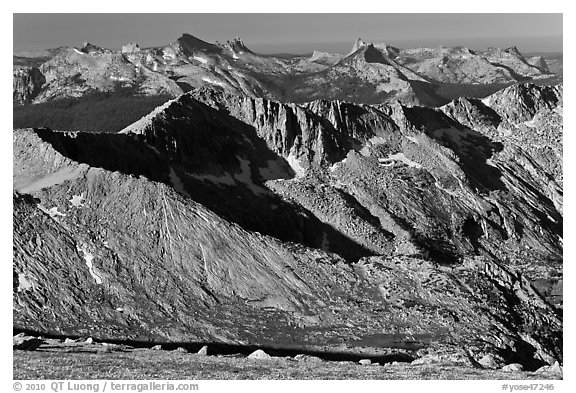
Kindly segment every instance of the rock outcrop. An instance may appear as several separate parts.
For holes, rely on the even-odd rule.
[[[27,335],[23,333],[20,333],[13,337],[13,349],[18,350],[34,351],[41,345],[45,342],[43,339]]]
[[[13,101],[20,104],[29,103],[39,94],[46,80],[41,71],[36,67],[19,67],[14,70],[13,79]]]

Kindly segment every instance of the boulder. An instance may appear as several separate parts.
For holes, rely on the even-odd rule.
[[[502,367],[502,371],[509,372],[518,372],[523,371],[523,367],[521,364],[517,363],[511,363]]]
[[[86,339],[85,342],[87,344],[93,344],[94,342],[93,338],[91,337],[90,337]]]
[[[359,362],[360,364],[365,366],[367,365],[371,365],[372,363],[373,362],[369,359],[363,359],[359,360]]]
[[[208,345],[207,347],[206,345],[202,347],[197,353],[198,355],[202,355],[204,356],[208,355]]]
[[[546,365],[541,367],[534,372],[537,374],[559,374],[561,375],[563,370],[559,363],[555,362],[552,366],[548,365]]]
[[[248,356],[249,359],[264,360],[265,360],[273,358],[264,351],[260,349],[259,349],[255,351]]]
[[[44,340],[36,337],[25,335],[23,332],[13,337],[13,349],[18,350],[26,350],[31,351],[35,350],[44,343]]]
[[[560,366],[559,362],[556,361],[550,368],[549,371],[552,373],[557,373],[562,374],[563,371],[562,366]]]
[[[177,352],[188,353],[188,350],[182,347],[179,347],[174,350]]]
[[[503,361],[492,354],[487,354],[478,361],[479,364],[488,369],[498,369],[502,367],[503,365]]]
[[[160,350],[164,349],[162,347],[162,345],[156,345],[151,348],[153,350]]]
[[[69,344],[76,343],[77,341],[76,339],[66,338],[64,341],[65,344]]]
[[[115,344],[111,343],[103,342],[100,344],[104,347],[106,347],[112,349],[121,349],[125,348],[125,346],[117,344]]]
[[[323,361],[321,358],[314,356],[303,354],[299,354],[295,356],[294,355],[294,360],[298,361],[313,362],[321,362]]]

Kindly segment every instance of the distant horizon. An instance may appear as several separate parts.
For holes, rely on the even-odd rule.
[[[249,49],[262,54],[288,54],[301,55],[311,53],[315,50],[332,53],[348,54],[357,38],[362,38],[365,42],[384,43],[401,48],[412,48],[450,46],[463,46],[473,49],[483,49],[489,47],[505,48],[515,46],[523,53],[540,52],[563,53],[562,14],[13,14],[13,52],[36,51],[64,47],[80,47],[84,41],[109,49],[120,49],[125,43],[136,42],[142,47],[158,47],[167,45],[187,33],[208,42],[225,42],[237,36],[241,37]]]
[[[258,54],[267,55],[294,55],[298,56],[311,54],[315,51],[337,54],[348,54],[351,50],[357,38],[363,38],[358,37],[352,41],[330,42],[306,42],[274,44],[254,44],[244,41],[247,48]],[[383,40],[363,41],[367,43],[381,44],[384,43],[402,49],[429,48],[436,48],[441,46],[448,47],[466,47],[472,50],[480,50],[492,47],[496,48],[505,49],[511,47],[517,47],[521,53],[563,53],[562,48],[558,50],[524,50],[521,44],[502,40],[506,45],[495,45],[491,44],[483,45],[468,45],[460,44],[452,39],[439,40],[424,42],[420,45],[415,41],[401,43],[387,42]],[[25,49],[14,48],[13,53],[28,52],[35,52],[54,49],[61,47],[73,47],[80,48],[85,41],[91,44],[110,50],[121,50],[122,46],[114,47],[108,47],[100,44],[97,42],[88,40],[80,42],[75,45],[59,45],[50,47]],[[180,38],[178,37],[173,40],[160,45],[143,45],[136,42],[142,49],[151,48],[156,48],[166,46]],[[526,37],[526,39],[546,39],[555,40],[562,39],[562,37]],[[210,43],[214,43],[219,42],[209,40],[202,37],[194,36]]]

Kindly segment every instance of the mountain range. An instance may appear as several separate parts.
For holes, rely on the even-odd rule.
[[[13,328],[53,334],[157,342],[218,342],[376,355],[400,351],[412,359],[433,355],[459,354],[477,361],[490,354],[506,363],[519,362],[529,371],[562,360],[563,194],[562,140],[563,84],[553,84],[544,59],[528,62],[516,49],[475,51],[464,48],[402,49],[357,40],[348,56],[315,52],[311,57],[277,57],[254,54],[240,39],[215,45],[185,34],[167,47],[143,49],[132,43],[115,52],[88,44],[45,52],[41,57],[19,56],[14,79],[14,100],[34,104],[130,86],[137,95],[167,94],[174,97],[116,133],[53,130],[42,126],[13,131]],[[479,87],[509,85],[483,97],[441,98],[438,88],[469,85]]]
[[[311,56],[284,56],[262,55],[252,52],[239,37],[225,43],[209,43],[188,34],[184,35],[165,47],[142,48],[135,43],[127,44],[117,51],[102,48],[86,42],[79,48],[66,47],[32,53],[28,52],[14,53],[14,101],[18,103],[40,103],[63,97],[79,97],[94,91],[113,91],[122,87],[129,87],[144,95],[167,94],[175,97],[183,92],[207,85],[231,93],[238,93],[284,102],[302,103],[318,99],[341,100],[357,103],[373,104],[398,100],[405,104],[442,105],[461,94],[463,89],[469,95],[487,95],[505,86],[519,82],[536,81],[543,82],[557,78],[548,68],[545,60],[541,55],[526,60],[515,47],[504,49],[490,48],[476,52],[464,47],[401,49],[389,45],[366,43],[359,38],[348,55],[332,54],[315,51]]]

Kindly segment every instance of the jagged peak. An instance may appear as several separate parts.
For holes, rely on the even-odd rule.
[[[191,100],[205,103],[208,102],[223,103],[221,102],[229,101],[233,98],[249,98],[247,95],[235,93],[226,92],[219,89],[214,89],[209,87],[201,86],[193,89],[171,100],[166,101],[165,103],[157,107],[145,116],[118,132],[121,134],[141,134],[146,128],[150,124],[158,118],[161,118],[168,111],[170,111],[173,106],[176,107],[180,105],[189,105]]]
[[[503,50],[504,52],[521,56],[521,55],[517,47],[515,46],[511,46],[513,47],[509,47]]]
[[[185,54],[190,55],[194,51],[212,52],[216,52],[220,50],[220,49],[217,45],[209,43],[198,38],[192,35],[187,33],[183,33],[179,39],[174,43],[179,46],[183,50]]]
[[[121,134],[141,134],[148,124],[149,124],[158,116],[162,115],[170,106],[179,101],[183,95],[182,95],[174,99],[166,101],[165,103],[157,107],[149,113],[140,119],[124,128],[117,133]]]
[[[351,52],[349,53],[351,54],[355,52],[361,48],[367,45],[361,38],[357,38],[356,42],[354,44]]]
[[[245,46],[245,45],[242,39],[238,36],[236,37],[230,41],[229,42],[233,44],[242,45],[240,46]]]
[[[227,46],[235,52],[246,52],[253,53],[245,44],[243,40],[239,37],[235,37],[234,39],[227,41]]]
[[[188,33],[183,33],[178,39],[178,41],[189,42],[195,42],[197,41],[206,42]]]
[[[385,49],[388,54],[395,57],[396,55],[397,57],[400,53],[400,49],[397,47],[391,46],[393,45],[383,44],[385,45]]]
[[[385,54],[380,50],[375,47],[374,44],[370,43],[363,48],[363,52],[364,58],[367,62],[372,63],[390,64]]]

